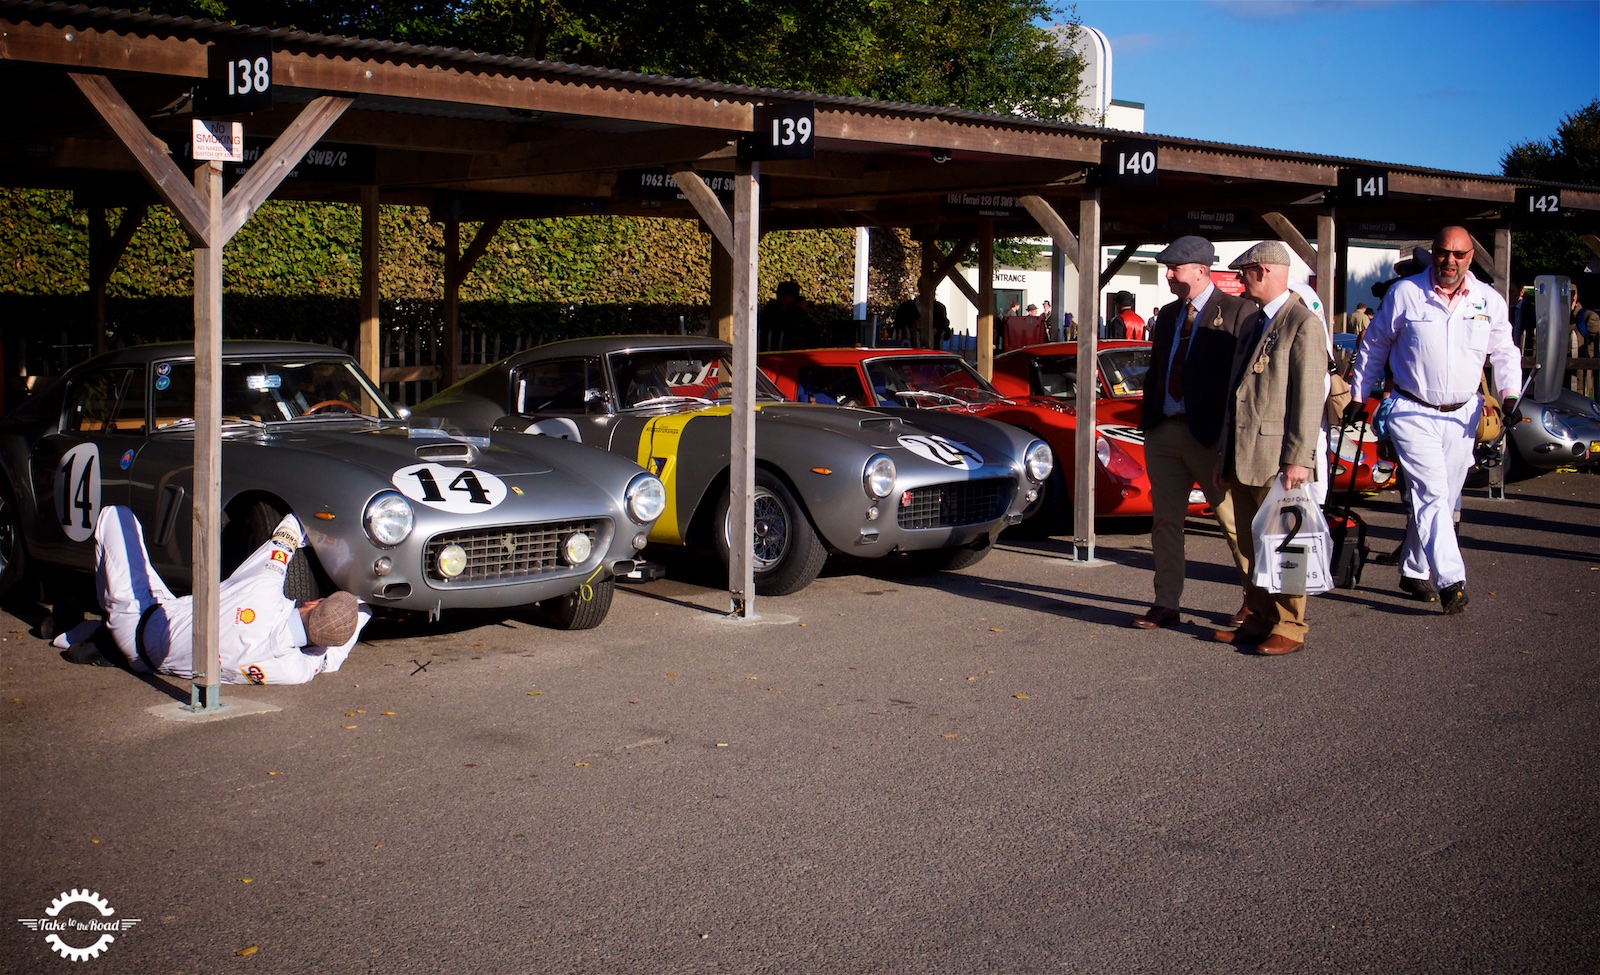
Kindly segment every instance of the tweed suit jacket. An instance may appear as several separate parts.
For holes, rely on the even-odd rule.
[[[1293,293],[1252,342],[1249,337],[1263,313],[1257,312],[1235,358],[1232,373],[1235,378],[1221,453],[1225,464],[1232,449],[1232,478],[1246,485],[1265,486],[1288,464],[1317,469],[1317,443],[1327,395],[1328,337],[1321,320]],[[1253,368],[1265,351],[1266,367],[1259,373]]]
[[[1255,304],[1214,287],[1205,306],[1198,309],[1183,379],[1184,403],[1188,426],[1198,442],[1209,447],[1218,443],[1223,426],[1237,341],[1255,319]],[[1148,430],[1162,420],[1169,362],[1186,302],[1174,301],[1158,310],[1152,325],[1152,365],[1146,377],[1142,398],[1140,430]]]

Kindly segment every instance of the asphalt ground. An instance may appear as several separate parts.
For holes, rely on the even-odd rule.
[[[1097,564],[1073,564],[1066,542],[1011,543],[962,574],[920,574],[901,562],[836,564],[800,595],[756,601],[760,621],[729,621],[723,581],[699,559],[672,559],[670,577],[619,591],[611,616],[595,631],[561,634],[525,616],[448,618],[440,625],[374,624],[342,670],[295,687],[225,687],[223,703],[279,708],[208,723],[167,720],[147,709],[188,698],[187,683],[67,664],[35,634],[39,606],[13,603],[0,616],[4,769],[0,965],[5,972],[1009,973],[1592,972],[1600,970],[1600,817],[1596,616],[1600,586],[1600,476],[1557,472],[1509,485],[1510,501],[1468,497],[1462,528],[1472,605],[1454,618],[1398,594],[1396,568],[1369,564],[1360,588],[1313,598],[1307,649],[1282,659],[1247,656],[1206,637],[1240,603],[1220,540],[1195,521],[1183,626],[1149,633],[1125,625],[1150,599],[1149,537],[1119,525],[1098,537]],[[140,919],[91,961],[65,961],[24,924],[74,890],[98,892],[120,918]],[[1391,499],[1365,504],[1379,551],[1395,547],[1404,513]],[[88,920],[95,910],[73,902],[57,916]],[[59,936],[79,949],[95,940],[81,930]]]

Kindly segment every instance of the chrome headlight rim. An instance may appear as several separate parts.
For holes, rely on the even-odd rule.
[[[1027,448],[1024,455],[1024,469],[1030,479],[1036,483],[1042,483],[1048,478],[1054,468],[1053,454],[1048,445],[1041,440],[1034,440]]]
[[[415,513],[408,499],[398,491],[386,490],[374,495],[367,503],[363,511],[362,523],[369,540],[382,547],[389,548],[401,544],[410,536],[415,526]]]
[[[465,550],[460,544],[450,543],[441,548],[437,557],[437,569],[445,579],[454,579],[458,577],[465,571],[467,563],[467,555]]]
[[[664,485],[657,476],[646,472],[633,476],[625,491],[625,509],[630,519],[641,525],[649,524],[659,518],[664,513],[666,505],[666,493]]]
[[[568,565],[575,566],[581,565],[587,562],[593,553],[594,540],[586,531],[576,531],[563,540],[561,547],[561,554],[563,559]]]
[[[869,458],[863,466],[863,487],[869,497],[875,500],[882,500],[894,493],[897,472],[893,459],[881,452]]]
[[[1096,434],[1095,452],[1098,463],[1103,467],[1108,467],[1111,457],[1111,446],[1109,440],[1102,435]]]

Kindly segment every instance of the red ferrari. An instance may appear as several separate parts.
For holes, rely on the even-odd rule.
[[[847,348],[761,354],[757,363],[787,397],[799,401],[888,409],[937,409],[956,410],[1024,428],[1046,442],[1056,454],[1057,464],[1046,486],[1044,501],[1028,524],[1035,534],[1057,534],[1072,529],[1071,489],[1067,481],[1075,446],[1077,410],[1071,403],[1055,396],[997,390],[959,356],[935,350]],[[1143,445],[1136,439],[1108,434],[1096,438],[1095,510],[1098,517],[1150,516],[1149,481],[1142,463]],[[1203,509],[1203,500],[1196,491],[1191,510],[1198,515]]]
[[[1099,433],[1136,452],[1141,462],[1143,457],[1143,433],[1139,429],[1143,379],[1150,365],[1150,342],[1104,339],[1097,344],[1098,379],[1097,416]],[[996,389],[1007,396],[1046,395],[1074,401],[1077,389],[1077,346],[1075,342],[1041,344],[1003,354],[995,358],[992,383]],[[1374,431],[1357,426],[1329,431],[1329,478],[1331,490],[1366,492],[1376,491],[1393,485],[1394,465],[1379,458]],[[1197,488],[1191,495],[1191,504],[1200,495]],[[1357,464],[1352,483],[1351,463]],[[1369,400],[1369,416],[1376,403]]]

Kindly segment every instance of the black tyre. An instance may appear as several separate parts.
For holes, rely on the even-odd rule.
[[[286,513],[270,502],[258,501],[249,505],[241,514],[231,518],[223,534],[223,558],[225,579],[256,549],[268,541]],[[320,575],[314,553],[308,548],[300,548],[289,561],[284,584],[284,594],[299,605],[329,594],[318,580]]]
[[[819,575],[828,553],[806,515],[780,478],[768,471],[759,469],[755,472],[753,575],[756,594],[767,596],[787,595],[802,590]],[[729,528],[730,500],[726,491],[719,502],[714,524],[713,538],[717,553],[725,568],[730,564]]]
[[[539,606],[547,621],[555,628],[563,630],[582,630],[597,627],[607,616],[614,596],[615,582],[611,577],[602,581],[587,583],[565,596],[540,601]]]
[[[1072,519],[1073,503],[1062,466],[1058,464],[1054,468],[1043,485],[1041,498],[1022,522],[1009,530],[1008,535],[1021,539],[1041,539],[1069,533]]]
[[[26,553],[22,530],[20,510],[6,488],[0,487],[0,596],[7,594],[25,575],[27,564]]]
[[[992,549],[992,545],[986,545],[980,548],[956,548],[910,552],[906,554],[913,564],[927,571],[954,571],[966,568],[977,563],[986,557]]]

